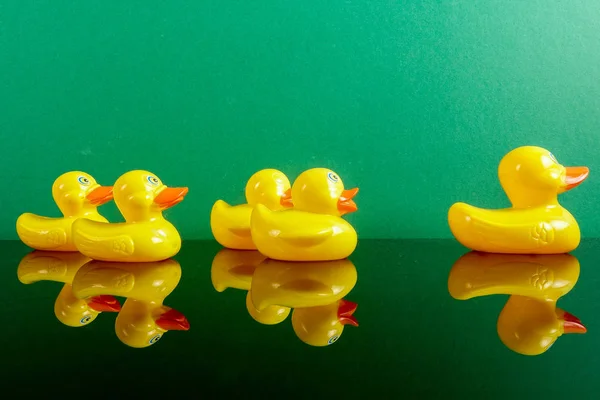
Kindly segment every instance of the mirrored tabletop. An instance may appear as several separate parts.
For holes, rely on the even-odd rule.
[[[600,240],[584,240],[573,254],[544,256],[484,254],[469,251],[452,240],[362,240],[349,259],[328,262],[292,263],[269,260],[257,252],[228,250],[211,241],[187,241],[174,259],[153,263],[108,263],[89,260],[81,254],[32,251],[20,242],[0,242],[4,344],[1,386],[6,390],[18,389],[21,394],[72,397],[95,395],[161,396],[205,395],[214,399],[238,395],[248,398],[288,397],[293,398],[541,398],[545,399],[596,398],[600,385],[597,378],[600,319],[598,300]]]

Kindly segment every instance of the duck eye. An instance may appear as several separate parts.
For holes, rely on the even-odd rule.
[[[90,184],[90,180],[87,177],[83,176],[79,176],[78,179],[79,183],[86,186]]]
[[[149,183],[155,186],[159,184],[159,179],[153,176],[148,176],[147,179]]]
[[[149,343],[152,345],[153,344],[157,342],[162,336],[161,334],[158,334],[156,335],[150,339]]]
[[[328,176],[327,174],[329,180],[335,183],[339,181],[339,177],[334,173],[332,172],[328,172]]]
[[[87,315],[83,317],[80,321],[81,324],[84,325],[90,322],[91,320],[91,316]]]
[[[332,336],[328,341],[328,344],[332,344],[336,342],[339,338],[339,336],[338,335],[334,335],[336,336]]]

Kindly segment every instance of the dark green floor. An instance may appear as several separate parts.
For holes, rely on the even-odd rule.
[[[278,325],[261,325],[250,317],[245,305],[246,291],[234,289],[217,292],[211,281],[211,264],[220,247],[215,242],[186,242],[178,256],[182,271],[180,283],[163,303],[184,313],[191,326],[190,331],[169,331],[153,346],[141,349],[127,347],[115,335],[115,313],[103,313],[90,325],[78,328],[67,327],[58,321],[53,310],[55,299],[64,284],[44,281],[26,285],[17,280],[17,266],[31,250],[18,242],[0,242],[2,256],[0,304],[3,308],[4,348],[2,352],[3,369],[0,383],[5,391],[16,386],[24,393],[42,394],[59,393],[66,398],[119,393],[140,396],[206,394],[222,398],[232,394],[263,398],[296,395],[302,398],[366,398],[373,395],[398,398],[526,398],[563,399],[567,397],[596,398],[600,387],[597,375],[600,365],[599,347],[600,315],[600,272],[597,261],[600,257],[600,241],[586,240],[574,253],[581,265],[580,277],[574,288],[557,302],[559,307],[579,317],[588,330],[586,334],[562,335],[548,351],[538,356],[523,356],[503,345],[497,334],[497,319],[509,296],[503,294],[462,301],[454,300],[448,293],[448,277],[453,264],[467,251],[452,240],[394,241],[375,241],[363,240],[351,258],[358,272],[357,284],[344,299],[359,303],[355,315],[359,327],[346,326],[338,341],[327,347],[312,347],[299,340],[293,330],[290,317]],[[556,281],[558,273],[550,272]]]

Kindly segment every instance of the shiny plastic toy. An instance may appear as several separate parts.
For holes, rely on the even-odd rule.
[[[210,224],[213,235],[217,241],[226,248],[242,250],[257,250],[251,238],[250,225],[252,211],[257,204],[262,204],[271,210],[280,210],[292,207],[290,182],[286,175],[280,171],[273,169],[265,169],[255,173],[248,181],[245,188],[246,204],[232,206],[221,200],[216,201],[211,211]]]
[[[491,254],[472,252],[460,258],[453,267],[449,275],[448,284],[449,291],[452,297],[463,300],[486,295],[503,294],[511,295],[498,318],[497,329],[500,339],[509,349],[524,355],[539,355],[548,350],[563,333],[585,333],[586,329],[579,319],[556,306],[557,300],[572,290],[578,280],[580,269],[579,261],[570,254],[546,255]]]
[[[252,278],[255,268],[267,258],[257,251],[249,251],[233,250],[225,248],[219,251],[213,260],[211,270],[211,279],[213,286],[217,292],[222,292],[228,288],[232,288],[249,291],[250,290]]]
[[[17,275],[20,282],[24,284],[30,284],[42,281],[51,281],[65,283],[56,299],[54,306],[54,312],[57,319],[66,326],[79,327],[88,325],[95,320],[101,312],[118,312],[121,308],[120,304],[117,299],[112,296],[102,295],[79,299],[73,295],[71,284],[76,273],[83,265],[91,260],[77,252],[58,252],[34,251],[23,257],[17,269]]]
[[[260,204],[256,205],[252,213],[251,222],[251,236],[258,250],[269,258],[286,261],[327,261],[347,258],[355,249],[357,244],[357,234],[353,227],[340,216],[356,211],[357,207],[353,200],[359,189],[345,190],[341,179],[335,172],[324,168],[314,168],[306,171],[299,175],[291,188],[291,198],[294,206],[292,210],[273,211]]]
[[[482,209],[463,203],[456,203],[450,209],[448,215],[449,226],[456,239],[466,247],[475,250],[496,253],[531,254],[553,254],[564,253],[574,250],[580,243],[580,230],[574,217],[558,203],[558,195],[577,186],[587,178],[589,171],[587,167],[563,167],[549,151],[539,147],[525,146],[511,151],[501,160],[498,171],[500,182],[512,204],[512,208],[497,210]]]
[[[114,186],[114,200],[126,222],[106,224],[86,219],[79,219],[73,225],[73,237],[75,245],[80,252],[95,260],[118,262],[151,262],[165,260],[177,254],[181,247],[181,238],[176,228],[162,216],[162,212],[182,201],[188,192],[187,187],[173,188],[165,186],[157,176],[147,171],[135,170],[126,173],[117,179]]]
[[[73,292],[75,296],[81,298],[100,295],[109,295],[122,296],[127,298],[115,321],[115,329],[117,336],[121,342],[128,346],[136,348],[143,348],[155,344],[167,331],[178,330],[188,330],[190,326],[188,321],[184,315],[178,311],[164,305],[164,300],[177,286],[181,277],[181,267],[177,261],[170,259],[158,262],[141,263],[112,263],[97,261],[92,261],[79,270],[73,280]]]
[[[54,201],[64,217],[56,218],[44,217],[29,213],[25,213],[19,216],[16,223],[17,233],[21,241],[31,248],[39,250],[73,252],[77,251],[72,239],[71,228],[74,221],[78,218],[83,217],[94,221],[107,222],[105,218],[97,212],[97,207],[112,199],[112,186],[100,186],[93,177],[86,173],[77,171],[72,171],[59,176],[55,181],[52,187],[52,194]]]
[[[343,332],[345,325],[358,326],[358,322],[353,315],[358,304],[342,299],[331,304],[323,306],[308,308],[295,308],[292,314],[292,323],[293,329],[299,339],[310,346],[321,347],[330,345],[338,341]]]

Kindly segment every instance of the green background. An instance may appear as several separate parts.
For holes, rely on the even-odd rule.
[[[14,223],[21,211],[58,216],[49,187],[58,175],[69,170],[85,170],[107,185],[128,169],[147,169],[157,174],[168,186],[189,185],[189,198],[168,213],[186,239],[210,238],[209,214],[212,203],[220,198],[232,203],[242,202],[245,182],[254,171],[267,167],[282,169],[292,179],[306,168],[322,166],[334,169],[349,187],[360,186],[359,211],[350,217],[362,238],[415,237],[450,237],[445,215],[452,202],[462,200],[487,208],[509,205],[497,181],[496,169],[499,159],[512,148],[529,143],[546,147],[564,164],[588,165],[592,175],[584,185],[561,198],[579,220],[584,236],[600,236],[600,214],[592,212],[599,190],[598,132],[600,127],[600,2],[595,0],[463,1],[187,1],[152,2],[142,1],[67,2],[63,1],[0,1],[0,176],[2,180],[0,239],[16,239]],[[101,209],[110,220],[121,220],[113,203]]]

